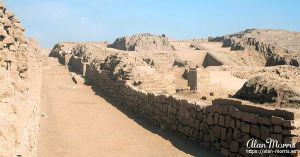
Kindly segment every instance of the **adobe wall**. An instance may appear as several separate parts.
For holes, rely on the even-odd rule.
[[[256,105],[249,102],[244,102],[234,99],[217,99],[213,101],[213,105],[208,105],[198,102],[191,102],[187,100],[178,98],[171,96],[152,93],[148,93],[136,89],[128,85],[123,81],[115,81],[110,79],[108,71],[98,71],[88,64],[86,67],[86,77],[96,89],[133,112],[157,124],[159,124],[188,138],[212,149],[219,151],[226,156],[250,156],[246,152],[246,146],[249,139],[254,138],[260,141],[264,141],[268,138],[278,139],[278,143],[284,143],[297,142],[299,134],[297,128],[299,122],[295,120],[298,116],[298,113],[294,111],[269,108]],[[297,146],[299,149],[299,142]]]

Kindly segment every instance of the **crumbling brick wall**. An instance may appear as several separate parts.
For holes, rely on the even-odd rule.
[[[109,71],[98,71],[91,66],[87,65],[86,77],[90,80],[93,86],[104,93],[111,98],[135,113],[140,115],[152,121],[176,132],[202,144],[203,145],[219,151],[226,156],[250,156],[246,152],[248,139],[254,138],[260,141],[264,141],[268,138],[276,139],[280,143],[285,143],[298,142],[298,134],[296,117],[297,113],[292,111],[268,108],[256,105],[246,102],[233,99],[218,99],[213,101],[213,105],[207,105],[196,102],[190,102],[187,100],[181,99],[166,95],[157,95],[153,93],[147,93],[143,91],[139,91],[122,81],[116,81],[112,80],[108,77]]]

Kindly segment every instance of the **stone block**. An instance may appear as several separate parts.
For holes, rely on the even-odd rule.
[[[231,118],[230,115],[226,115],[225,120],[225,127],[230,127]]]
[[[242,122],[241,125],[241,131],[245,133],[250,133],[250,124],[246,123],[247,122]]]
[[[209,125],[213,125],[214,124],[214,120],[212,116],[212,114],[209,114],[207,117],[207,124]]]
[[[219,118],[218,119],[219,115],[220,114],[216,113],[214,115],[214,124],[218,124]]]
[[[222,107],[222,114],[226,115],[229,114],[229,109],[227,105],[223,106]]]
[[[270,118],[266,117],[259,116],[258,119],[258,123],[264,125],[271,126],[271,122]]]
[[[221,138],[221,127],[217,125],[217,126],[214,127],[215,137],[217,138]]]
[[[230,149],[228,149],[232,152],[238,152],[239,150],[239,143],[236,141],[231,141],[230,145]]]
[[[242,112],[237,108],[232,106],[229,106],[229,114],[233,117],[238,118],[236,119],[241,119],[242,116]]]
[[[235,129],[236,128],[235,121],[234,119],[231,119],[230,123],[230,127],[233,129]]]
[[[276,125],[282,125],[283,121],[283,118],[274,116],[272,116],[271,119],[271,124]]]
[[[222,141],[226,140],[226,135],[227,129],[222,127],[221,128],[221,140],[224,140]]]
[[[254,124],[251,124],[251,135],[255,137],[260,138],[260,130],[258,126]]]
[[[279,125],[274,125],[273,128],[273,132],[276,133],[282,133],[282,127]]]
[[[263,140],[267,140],[265,139],[270,138],[270,129],[269,128],[265,126],[261,126],[260,131],[262,141]]]
[[[221,115],[219,115],[219,125],[223,127],[225,127],[225,116]]]
[[[221,147],[221,149],[220,149],[222,154],[225,156],[228,156],[229,154],[229,153],[228,149]]]
[[[242,115],[242,120],[246,122],[251,122],[249,123],[257,124],[258,118],[259,117],[255,114],[246,112],[243,112]]]

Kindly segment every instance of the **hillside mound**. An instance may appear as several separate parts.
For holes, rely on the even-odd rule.
[[[300,106],[300,93],[299,89],[295,88],[295,87],[291,81],[284,81],[279,77],[268,75],[265,75],[261,76],[256,76],[248,80],[243,86],[235,95],[235,97],[252,101],[259,103],[263,103],[275,105],[275,106],[286,107],[299,108]]]
[[[167,51],[174,50],[174,49],[169,42],[167,38],[163,35],[162,36],[154,35],[147,33],[143,33],[145,34],[137,34],[130,37],[124,36],[126,37],[118,38],[116,39],[113,44],[108,45],[109,47],[121,50],[130,51],[134,51],[153,50],[163,50]]]
[[[213,38],[209,38],[209,41],[216,42],[222,42],[224,47],[229,47],[233,50],[255,50],[261,53],[265,56],[266,62],[266,66],[284,65],[288,65],[299,66],[300,64],[300,32],[292,32],[284,30],[259,29],[247,29],[247,30],[237,33],[219,37]]]

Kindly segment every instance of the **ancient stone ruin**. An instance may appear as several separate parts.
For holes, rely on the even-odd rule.
[[[246,30],[246,31],[232,35],[205,40],[179,41],[173,41],[169,43],[175,49],[170,49],[163,52],[157,52],[157,47],[150,47],[136,46],[142,43],[146,43],[150,40],[144,35],[136,35],[131,38],[120,38],[110,45],[97,45],[101,47],[95,51],[84,49],[84,56],[79,45],[73,46],[72,56],[78,59],[69,61],[69,69],[84,69],[79,71],[90,84],[100,91],[104,92],[106,96],[112,99],[134,113],[139,115],[157,124],[161,125],[205,146],[221,152],[224,156],[247,156],[245,143],[252,137],[264,142],[268,137],[284,143],[297,142],[298,136],[299,92],[299,67],[296,63],[298,59],[297,54],[292,60],[285,53],[290,46],[286,45],[287,50],[282,54],[277,51],[264,50],[258,45],[264,45],[259,42],[255,43],[253,38],[249,44],[248,33],[256,35],[254,40],[267,39],[275,34],[281,34],[287,31],[275,30]],[[283,59],[290,62],[270,64],[270,56],[282,55]],[[285,40],[291,39],[297,40],[297,34],[286,32],[292,35]],[[51,52],[59,55],[60,51],[55,48]],[[243,41],[248,40],[240,43],[239,49],[235,40]],[[280,43],[287,44],[284,40],[280,37]],[[134,40],[137,44],[130,44]],[[139,47],[134,49],[132,45]]]
[[[154,35],[147,33],[119,38],[110,44],[103,42],[65,42],[57,43],[49,53],[49,57],[43,56],[37,42],[24,36],[24,29],[16,16],[10,12],[0,3],[0,150],[0,157],[37,157],[37,139],[41,116],[44,120],[41,126],[53,136],[46,136],[48,132],[42,134],[46,140],[39,147],[46,149],[57,149],[55,153],[63,156],[68,147],[64,148],[55,148],[65,144],[71,147],[81,142],[87,145],[82,139],[95,140],[89,151],[94,152],[108,151],[110,153],[127,150],[128,141],[125,137],[131,128],[145,130],[146,135],[164,136],[166,130],[171,132],[169,136],[181,136],[190,141],[198,147],[205,147],[217,152],[224,156],[232,156],[236,157],[251,156],[247,151],[247,142],[252,139],[263,142],[270,138],[275,140],[279,143],[290,144],[296,146],[287,150],[299,150],[300,146],[300,90],[300,71],[299,67],[300,55],[300,33],[283,30],[259,29],[249,29],[237,33],[205,39],[177,40],[170,40],[164,35]],[[98,148],[97,142],[104,140],[95,135],[102,134],[98,130],[118,124],[125,130],[108,128],[104,143]],[[109,141],[118,133],[122,133],[122,139],[118,140],[124,147],[105,148],[116,143]],[[299,152],[277,154],[257,156],[299,156]],[[96,125],[95,131],[84,134],[80,131]],[[93,114],[92,118],[79,123],[77,119],[83,119],[90,114]],[[146,119],[146,126],[134,118],[137,117]],[[153,128],[147,127],[148,123],[160,128],[157,133]],[[71,126],[79,130],[66,129],[66,131],[58,127]],[[40,104],[44,105],[46,113],[40,113]],[[117,123],[122,123],[129,118],[130,126]],[[173,147],[172,141],[166,138],[169,147]],[[96,106],[102,108],[102,114],[98,114]],[[56,97],[55,93],[66,94],[60,97]],[[62,111],[68,111],[69,114],[58,114]],[[75,140],[65,138],[65,136],[75,137]],[[82,110],[90,112],[82,115]],[[103,118],[110,116],[109,120]],[[96,97],[95,101],[89,100]],[[45,153],[40,150],[40,154]]]
[[[156,35],[152,35],[148,33],[144,33],[146,34],[138,34],[134,35],[131,37],[127,37],[127,36],[120,38],[116,39],[115,42],[110,45],[109,46],[109,47],[114,48],[121,50],[130,51],[152,50],[172,50],[173,48],[170,44],[168,40],[164,35],[160,36]]]

